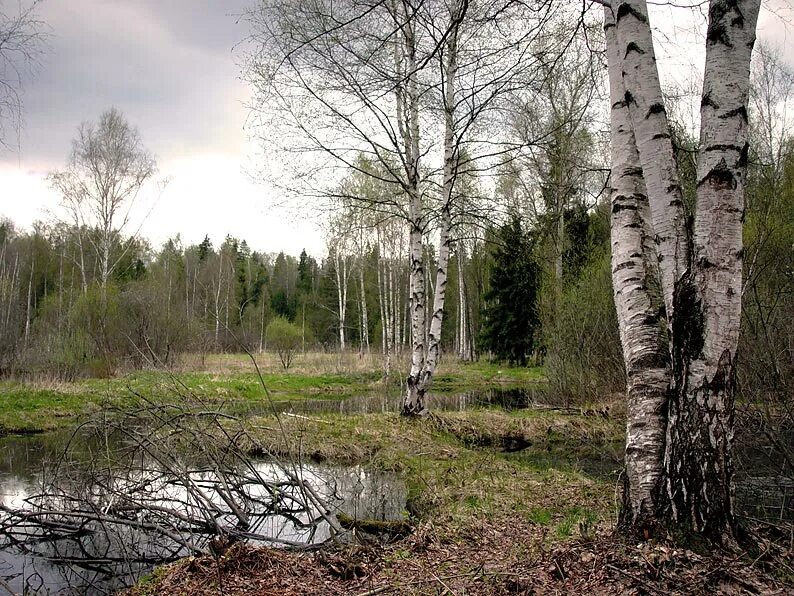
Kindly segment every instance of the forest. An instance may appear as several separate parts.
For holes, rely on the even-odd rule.
[[[252,96],[247,130],[266,164],[256,175],[324,231],[323,254],[256,251],[260,237],[186,240],[176,220],[165,243],[154,245],[142,232],[140,194],[155,184],[161,165],[124,107],[108,107],[76,127],[69,154],[45,179],[60,201],[30,228],[0,219],[0,442],[11,455],[0,476],[0,553],[10,558],[9,593],[32,589],[31,561],[48,561],[37,573],[57,589],[159,593],[475,593],[786,593],[794,580],[791,538],[794,453],[794,131],[790,123],[794,70],[785,52],[755,34],[761,2],[712,0],[702,21],[705,67],[691,86],[660,73],[656,56],[663,36],[649,22],[659,14],[639,0],[582,3],[483,1],[294,2],[261,0],[237,16],[248,32],[240,73]],[[36,2],[29,11],[0,21],[0,53],[36,54]],[[14,93],[4,99],[21,119],[22,105]]]

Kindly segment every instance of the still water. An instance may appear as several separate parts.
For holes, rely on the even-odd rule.
[[[189,554],[191,548],[208,550],[214,523],[233,529],[236,517],[218,488],[221,481],[235,484],[224,494],[246,495],[236,501],[243,504],[248,523],[239,535],[275,545],[323,543],[331,532],[318,503],[361,519],[396,520],[404,516],[406,488],[394,475],[373,472],[361,466],[341,467],[258,460],[237,474],[223,475],[192,458],[185,457],[184,474],[174,474],[151,461],[126,461],[121,457],[108,469],[106,458],[96,457],[103,447],[90,440],[80,444],[64,432],[43,435],[0,438],[0,592],[47,594],[106,594],[133,583],[157,564]],[[45,517],[23,518],[48,510],[60,511],[53,526],[41,525]],[[113,521],[123,503],[127,510],[120,524]],[[71,448],[65,457],[64,446],[70,440]],[[311,499],[307,491],[314,491],[319,500]],[[81,518],[68,517],[79,509]],[[130,506],[141,508],[130,515]],[[201,531],[206,520],[207,532]]]

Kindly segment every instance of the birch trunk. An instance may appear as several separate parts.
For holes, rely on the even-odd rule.
[[[701,145],[698,163],[697,207],[693,235],[687,230],[658,78],[645,2],[616,2],[614,29],[607,9],[606,25],[612,93],[613,143],[613,276],[616,304],[629,382],[626,495],[621,521],[633,531],[657,523],[695,532],[722,544],[734,543],[736,522],[733,510],[731,445],[733,436],[734,367],[741,311],[742,225],[747,157],[747,103],[750,61],[760,0],[713,0],[710,5],[701,118]],[[665,356],[654,313],[652,246],[646,241],[651,232],[655,238],[666,314],[669,355]],[[650,227],[641,189],[643,179],[648,193],[651,217]],[[632,165],[634,139],[640,161]],[[661,422],[666,431],[662,439],[657,432]],[[658,462],[659,445],[663,446],[662,462]],[[623,113],[628,107],[630,128]],[[623,83],[622,101],[618,84]]]
[[[610,93],[611,159],[611,229],[613,289],[627,378],[627,439],[625,456],[626,476],[620,522],[623,527],[642,533],[656,515],[658,502],[657,496],[661,482],[666,426],[665,409],[669,379],[668,357],[661,331],[662,327],[660,285],[656,253],[650,221],[650,209],[621,74],[620,52],[611,7],[604,8]]]
[[[653,229],[657,237],[658,255],[667,318],[670,322],[675,315],[673,308],[673,289],[683,275],[689,262],[686,220],[683,203],[683,196],[677,173],[670,133],[660,85],[646,3],[644,0],[615,1],[615,17],[618,48],[622,61],[623,84],[625,89],[624,100],[629,110],[651,210]]]
[[[348,274],[347,269],[347,258],[341,257],[337,251],[334,256],[335,264],[335,271],[337,286],[338,310],[340,351],[344,352],[346,347],[345,338],[346,309],[347,305]]]
[[[405,149],[407,174],[407,191],[409,203],[409,242],[411,310],[412,345],[410,370],[406,380],[406,391],[403,403],[402,414],[410,416],[425,413],[424,391],[420,385],[420,376],[424,366],[425,354],[424,331],[426,322],[425,317],[425,272],[422,239],[424,228],[424,222],[419,185],[420,166],[419,123],[419,96],[417,86],[416,42],[413,21],[409,19],[402,26],[405,56],[405,90],[398,86],[398,103],[404,122],[401,128]]]
[[[25,318],[24,339],[23,347],[26,351],[28,343],[30,330],[32,311],[32,291],[35,263],[35,259],[32,258],[27,291],[26,314]]]
[[[360,304],[361,328],[361,351],[369,353],[369,333],[368,326],[369,326],[366,296],[363,260],[359,267]]]
[[[464,272],[464,261],[465,247],[460,241],[457,254],[458,260],[458,275],[459,323],[459,359],[467,362],[472,360],[472,352],[468,334],[468,308]]]
[[[750,61],[761,0],[715,0],[710,3],[703,93],[701,105],[701,135],[697,174],[697,212],[695,217],[691,271],[676,290],[676,317],[674,324],[675,391],[671,394],[665,467],[670,513],[675,522],[686,525],[713,540],[725,544],[734,543],[736,523],[733,506],[733,471],[732,452],[735,385],[735,359],[740,325],[742,285],[742,227],[748,150],[747,131],[747,109]]]

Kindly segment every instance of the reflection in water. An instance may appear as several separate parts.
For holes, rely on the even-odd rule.
[[[543,385],[514,388],[494,388],[462,392],[428,392],[428,409],[439,411],[460,411],[474,408],[495,407],[506,410],[525,409],[541,404],[546,404],[549,397],[548,393]],[[347,414],[399,412],[402,404],[402,394],[390,390],[376,394],[357,396],[341,399],[306,399],[283,402],[273,402],[278,411],[310,413],[332,413]]]
[[[8,437],[0,440],[0,504],[3,510],[0,514],[0,578],[16,593],[103,594],[130,584],[158,563],[184,556],[193,550],[206,550],[218,527],[235,530],[240,538],[255,538],[272,544],[319,543],[329,538],[330,530],[318,503],[326,503],[330,512],[342,511],[354,517],[387,520],[402,519],[406,495],[405,488],[391,475],[373,473],[360,466],[346,468],[314,465],[281,465],[274,461],[259,460],[235,473],[203,468],[196,457],[185,461],[184,473],[176,475],[145,459],[117,462],[111,473],[87,457],[98,447],[82,441],[69,462],[61,459],[64,436],[44,435],[33,437]],[[315,492],[318,499],[307,498],[308,491]],[[235,495],[235,505],[228,504],[229,495]],[[58,515],[43,516],[46,511],[58,511]]]

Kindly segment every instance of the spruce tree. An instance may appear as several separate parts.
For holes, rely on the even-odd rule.
[[[540,271],[533,255],[533,239],[530,233],[523,230],[519,216],[513,215],[510,221],[497,230],[491,254],[493,262],[490,278],[490,289],[485,297],[484,322],[482,336],[483,344],[500,360],[524,366],[533,350],[535,332],[539,325],[537,309],[537,299]]]

